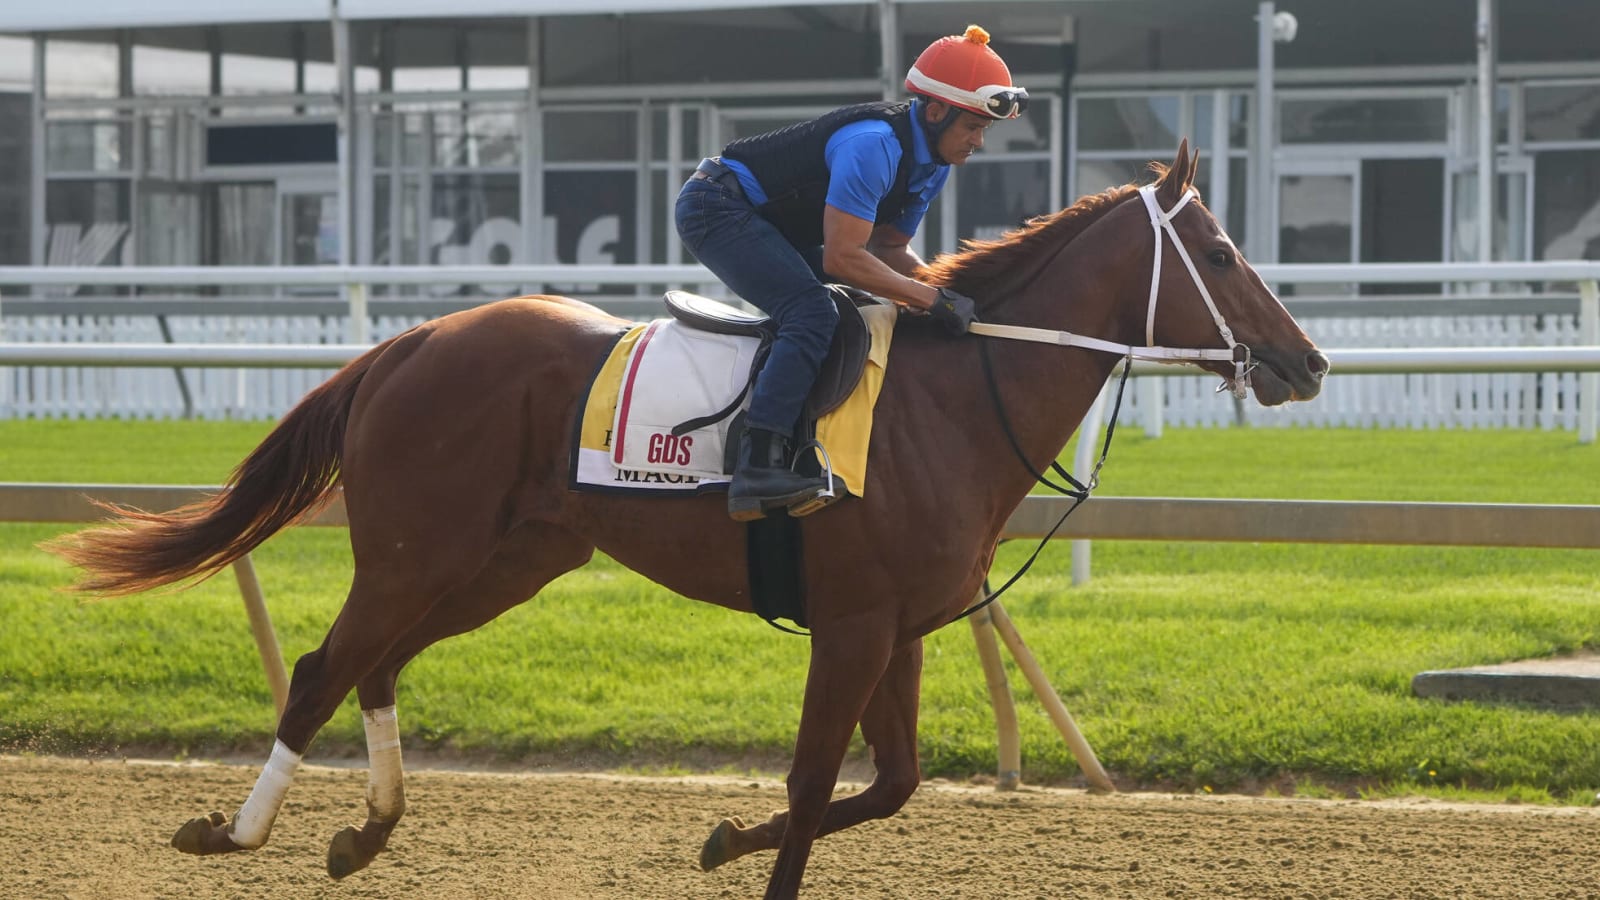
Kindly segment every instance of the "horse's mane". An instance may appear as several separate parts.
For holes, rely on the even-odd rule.
[[[1054,252],[1074,239],[1109,211],[1138,190],[1138,184],[1129,183],[1083,197],[1067,208],[1027,220],[1021,227],[992,240],[965,240],[962,250],[938,257],[918,271],[917,278],[926,283],[974,295],[991,295],[1007,286],[1009,281],[1027,275]],[[1153,162],[1150,167],[1159,182],[1165,179],[1169,167]]]

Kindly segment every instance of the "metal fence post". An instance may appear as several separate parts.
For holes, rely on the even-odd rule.
[[[351,283],[346,285],[347,299],[349,307],[349,335],[352,343],[363,345],[370,343],[370,321],[368,301],[368,286],[364,283]]]
[[[1139,401],[1143,409],[1144,432],[1147,438],[1160,438],[1164,430],[1164,407],[1165,385],[1155,378],[1141,379],[1139,391]]]
[[[1079,425],[1073,467],[1074,476],[1086,484],[1095,464],[1096,454],[1108,384],[1104,386]],[[1071,584],[1075,586],[1087,583],[1091,573],[1091,545],[1089,539],[1073,539],[1071,543]]]
[[[1598,411],[1600,406],[1600,373],[1590,371],[1579,375],[1579,415],[1578,434],[1580,444],[1591,444],[1596,441]],[[1578,320],[1580,345],[1592,346],[1600,345],[1600,281],[1592,280],[1579,281],[1580,301]]]

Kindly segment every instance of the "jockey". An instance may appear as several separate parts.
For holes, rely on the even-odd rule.
[[[1027,107],[1027,92],[1012,84],[1008,67],[988,45],[989,34],[974,24],[961,35],[937,39],[917,59],[904,80],[911,101],[848,105],[813,120],[727,144],[720,157],[704,159],[679,194],[674,215],[679,235],[691,253],[734,292],[769,315],[778,330],[768,358],[755,383],[729,491],[729,514],[740,522],[761,518],[770,510],[803,504],[827,488],[822,479],[804,477],[788,468],[787,449],[835,329],[838,314],[824,280],[836,280],[928,313],[952,335],[963,335],[976,317],[972,300],[953,291],[924,284],[910,277],[924,261],[908,246],[929,205],[946,183],[950,166],[964,165],[983,144],[986,129],[996,120],[1015,118]]]

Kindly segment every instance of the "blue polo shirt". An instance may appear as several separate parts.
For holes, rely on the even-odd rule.
[[[901,146],[890,124],[882,120],[865,119],[842,126],[830,137],[824,154],[831,178],[825,203],[846,213],[870,222],[874,221],[879,201],[891,191],[902,154]],[[948,178],[949,166],[934,163],[923,129],[914,124],[912,131],[913,166],[909,174],[907,207],[899,218],[889,224],[908,236],[915,234],[932,200],[943,188]],[[767,202],[767,195],[752,173],[740,162],[723,157],[722,163],[735,172],[742,188],[752,205],[759,206]],[[911,114],[915,120],[921,116],[921,99],[913,99]]]

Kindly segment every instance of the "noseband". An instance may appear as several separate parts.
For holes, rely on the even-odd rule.
[[[1166,362],[1230,361],[1234,363],[1234,378],[1218,389],[1230,389],[1235,396],[1243,399],[1249,386],[1249,376],[1254,364],[1249,347],[1237,341],[1215,303],[1172,224],[1172,220],[1196,195],[1190,187],[1170,210],[1162,210],[1155,197],[1156,185],[1146,185],[1138,191],[1148,213],[1154,239],[1152,274],[1148,299],[1144,346],[1136,346],[1054,330],[976,322],[968,330],[979,335],[1101,350],[1129,358]],[[1163,252],[1163,231],[1168,235],[1228,349],[1201,349],[1162,347],[1155,344],[1154,334]]]

